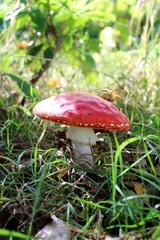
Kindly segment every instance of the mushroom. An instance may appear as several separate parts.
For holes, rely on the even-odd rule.
[[[93,158],[92,150],[91,146],[95,145],[98,139],[93,129],[100,129],[112,131],[124,131],[130,129],[130,123],[126,116],[120,111],[112,104],[108,101],[102,98],[88,93],[82,92],[66,92],[48,98],[40,102],[34,107],[33,112],[38,117],[61,124],[69,125],[69,127],[66,133],[66,137],[71,140],[74,156],[75,162],[81,166],[85,164],[88,167],[92,167],[94,163]]]

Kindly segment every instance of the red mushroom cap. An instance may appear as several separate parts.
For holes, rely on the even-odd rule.
[[[130,129],[130,123],[126,116],[120,111],[112,104],[108,101],[100,97],[92,95],[87,93],[79,92],[67,92],[65,93],[59,94],[52,97],[46,99],[40,102],[34,107],[33,112],[35,115],[43,119],[46,119],[51,121],[73,126],[86,127],[96,129],[105,129],[113,131],[124,131]]]

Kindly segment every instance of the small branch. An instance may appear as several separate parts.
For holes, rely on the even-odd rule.
[[[31,82],[33,84],[35,84],[43,74],[49,67],[51,63],[51,62],[50,60],[46,60],[46,61],[42,66],[42,68],[38,71],[40,72],[38,72],[32,77]],[[59,36],[61,37],[57,40],[56,45],[53,51],[53,55],[55,55],[59,50],[64,37],[63,35],[61,36]]]
[[[35,84],[47,69],[49,68],[50,62],[48,59],[42,66],[42,68],[38,71],[40,72],[38,72],[32,77],[31,82],[33,84]]]

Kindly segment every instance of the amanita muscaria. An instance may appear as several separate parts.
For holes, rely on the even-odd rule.
[[[112,131],[127,131],[130,127],[130,123],[127,117],[112,104],[108,101],[100,97],[92,95],[88,93],[82,92],[66,92],[48,98],[40,102],[34,107],[33,112],[36,116],[41,118],[61,124],[65,124],[69,126],[66,135],[67,139],[71,140],[76,163],[82,165],[82,163],[87,165],[91,167],[94,163],[91,149],[91,146],[95,145],[98,138],[95,133],[93,129],[100,129]]]

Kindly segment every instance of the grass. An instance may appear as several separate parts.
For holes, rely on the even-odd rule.
[[[117,40],[117,49],[106,49],[102,42],[101,50],[98,54],[96,49],[92,56],[96,66],[86,65],[87,62],[78,62],[77,55],[71,55],[72,63],[68,59],[69,50],[62,52],[51,62],[51,66],[37,84],[40,96],[44,98],[62,91],[72,91],[87,90],[110,100],[128,116],[132,124],[131,129],[126,133],[109,133],[102,130],[99,134],[100,141],[93,148],[95,163],[93,169],[87,169],[83,170],[74,165],[70,143],[65,136],[66,127],[35,119],[32,113],[32,109],[36,101],[31,93],[23,104],[23,93],[30,91],[31,86],[14,76],[19,75],[24,79],[31,78],[40,66],[40,62],[46,60],[39,56],[30,56],[27,51],[17,49],[18,36],[13,41],[11,36],[18,33],[17,29],[13,35],[13,27],[2,30],[3,50],[1,55],[0,90],[0,180],[1,184],[0,195],[0,238],[5,240],[30,239],[48,223],[52,221],[50,215],[52,214],[63,220],[71,230],[73,240],[102,240],[107,235],[115,237],[124,234],[126,240],[159,240],[160,232],[160,123],[159,105],[160,101],[159,58],[159,46],[158,14],[159,6],[157,1],[148,1],[148,3],[136,4],[136,9],[130,20],[130,26],[117,18],[121,35],[126,28],[130,33],[131,40],[124,36],[126,42]],[[142,18],[137,18],[137,10],[142,11]],[[4,71],[13,75],[11,79],[5,75]],[[16,87],[15,80],[19,85],[21,90]],[[127,14],[127,9],[124,13],[124,19]],[[74,34],[71,39],[76,41]],[[25,31],[30,31],[24,25]],[[47,38],[43,40],[47,42]]]
[[[8,103],[8,107],[6,109],[6,102],[1,97],[1,120],[0,124],[1,148],[0,154],[1,164],[1,205],[0,220],[5,214],[7,218],[3,218],[2,227],[10,230],[0,229],[0,236],[12,236],[12,239],[26,239],[27,234],[32,236],[47,223],[51,213],[55,215],[76,228],[73,239],[93,239],[104,239],[105,233],[114,236],[125,233],[128,238],[133,234],[139,239],[152,239],[157,233],[160,220],[159,211],[160,194],[159,166],[160,155],[159,146],[160,142],[159,125],[159,116],[154,113],[151,124],[148,124],[148,114],[145,120],[145,113],[139,121],[134,122],[130,132],[126,133],[109,133],[101,132],[100,137],[102,141],[94,147],[95,161],[95,167],[91,170],[83,171],[79,169],[71,162],[71,148],[65,137],[65,128],[51,124],[46,125],[46,123],[34,118],[31,111],[33,105],[28,104],[28,107],[21,107],[17,104]],[[132,107],[131,116],[136,115],[136,111]]]

